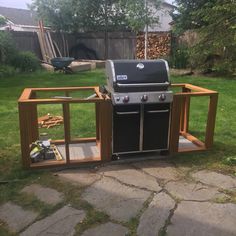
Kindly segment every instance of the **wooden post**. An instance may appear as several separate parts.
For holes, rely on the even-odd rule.
[[[19,112],[19,124],[20,132],[21,150],[22,160],[22,164],[24,168],[28,168],[30,167],[29,154],[29,138],[27,134],[27,117],[26,112],[27,108],[26,108],[25,104],[21,103],[18,104]]]
[[[183,133],[187,133],[189,129],[189,120],[190,104],[190,96],[185,96],[183,102],[182,101],[181,112],[181,116],[180,127],[180,131],[185,132]],[[191,90],[187,88],[183,87],[182,90],[183,93],[190,92],[191,92]]]
[[[102,101],[99,105],[99,117],[100,129],[99,127],[100,135],[100,150],[101,160],[104,161],[110,161],[111,159],[112,152],[111,148],[112,138],[112,110],[111,101],[109,100],[104,100],[106,101]]]
[[[169,148],[170,154],[176,153],[178,152],[179,138],[180,127],[181,111],[181,107],[184,100],[184,98],[183,97],[178,95],[174,95],[172,106],[171,118],[170,137],[169,144]]]
[[[96,123],[96,141],[98,142],[100,139],[100,119],[99,115],[100,107],[100,103],[98,102],[99,103],[95,103],[95,109]]]
[[[70,135],[70,114],[69,103],[63,103],[63,110],[64,126],[65,143],[66,159],[66,164],[69,164],[70,162],[70,154],[69,150],[70,138],[71,140]]]
[[[205,145],[207,149],[212,147],[213,143],[214,131],[216,118],[217,106],[218,98],[218,94],[216,93],[217,94],[210,95],[209,107],[208,114],[206,129],[205,144]]]

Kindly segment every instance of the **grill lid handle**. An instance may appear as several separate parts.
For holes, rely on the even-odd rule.
[[[154,86],[160,87],[163,86],[169,86],[170,84],[169,82],[166,82],[162,83],[139,83],[129,84],[125,84],[117,83],[117,86],[120,87],[139,87]]]

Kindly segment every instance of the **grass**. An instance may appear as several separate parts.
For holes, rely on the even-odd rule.
[[[20,143],[19,135],[18,114],[17,100],[25,87],[52,87],[75,86],[96,86],[100,84],[105,84],[105,77],[103,69],[71,75],[67,75],[55,73],[39,72],[32,74],[22,74],[7,78],[0,79],[0,145],[0,204],[10,200],[23,206],[24,208],[36,210],[41,213],[39,217],[44,217],[57,209],[60,205],[53,207],[48,206],[40,202],[33,198],[23,195],[20,191],[25,185],[32,183],[37,183],[57,189],[65,194],[65,199],[63,204],[71,203],[74,207],[84,209],[87,213],[86,221],[81,225],[77,227],[78,234],[90,226],[95,225],[100,222],[105,222],[109,220],[108,216],[100,212],[95,211],[91,206],[80,199],[82,188],[60,182],[56,176],[51,172],[46,170],[36,171],[23,170],[21,166]],[[219,93],[219,99],[216,126],[214,148],[209,151],[200,153],[178,154],[172,160],[178,166],[187,166],[193,169],[199,169],[206,168],[233,175],[236,175],[236,167],[233,163],[229,163],[225,160],[230,157],[236,158],[236,92],[236,80],[223,78],[195,77],[172,77],[172,83],[190,83],[218,91]],[[93,136],[95,128],[94,117],[94,107],[89,104],[84,105],[72,105],[71,125],[73,137],[80,137]],[[196,99],[195,97],[191,102],[192,108],[190,112],[190,131],[202,139],[204,136],[205,123],[206,117],[205,113],[208,107],[208,101],[204,98]],[[53,106],[44,105],[39,107],[39,115],[44,115],[50,112],[54,115],[62,115],[61,107],[57,105]],[[47,133],[54,138],[59,138],[63,136],[63,126],[46,130]],[[11,235],[6,229],[4,225],[0,221],[0,235]],[[134,232],[138,222],[130,222],[129,228]],[[73,96],[86,96],[91,94],[73,94]],[[51,97],[52,94],[41,95]],[[4,185],[3,181],[8,181]]]

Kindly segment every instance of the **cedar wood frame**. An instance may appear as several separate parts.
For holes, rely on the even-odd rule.
[[[101,94],[98,87],[64,87],[60,88],[25,88],[18,101],[21,144],[22,163],[24,168],[41,168],[50,167],[71,166],[85,163],[89,163],[111,161],[112,150],[111,149],[112,127],[112,105],[109,97]],[[217,92],[189,84],[172,84],[171,87],[178,87],[182,88],[182,92],[175,93],[172,106],[172,111],[170,133],[169,150],[170,154],[181,152],[202,151],[211,148],[213,144],[213,140],[217,106],[218,94]],[[52,144],[65,144],[66,158],[65,160],[47,160],[36,163],[31,163],[30,156],[30,144],[39,139],[37,108],[37,104],[61,104],[62,106],[64,122],[64,140],[52,140]],[[70,103],[95,103],[96,123],[96,137],[88,138],[71,139],[70,130]],[[209,96],[210,100],[207,118],[206,130],[204,143],[189,133],[189,121],[190,99],[194,96]],[[76,143],[82,143],[84,142],[96,142],[100,152],[100,156],[87,158],[84,160],[70,160],[69,144]],[[84,91],[89,90],[95,93],[96,97],[89,99],[67,99],[63,98],[37,99],[37,92],[53,92],[60,91],[65,93],[65,96],[69,96],[70,92],[79,91]],[[179,148],[179,136],[181,135],[193,143],[198,147],[194,149],[188,148]]]

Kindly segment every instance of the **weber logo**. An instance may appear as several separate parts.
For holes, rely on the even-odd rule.
[[[128,79],[127,75],[117,75],[117,81],[126,80]]]

